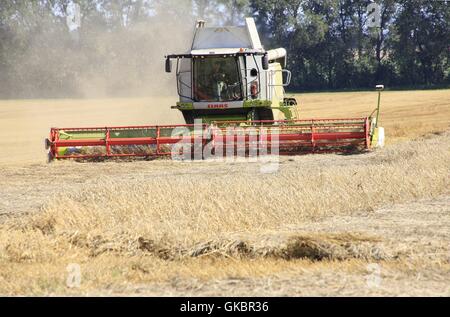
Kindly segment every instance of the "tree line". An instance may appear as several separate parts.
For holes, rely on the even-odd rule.
[[[225,25],[241,25],[245,16],[254,16],[265,48],[285,47],[288,51],[288,68],[293,72],[292,89],[302,91],[370,88],[378,82],[393,87],[449,86],[450,82],[450,1],[428,0],[391,0],[375,1],[377,10],[371,12],[371,0],[9,0],[0,2],[0,98],[75,97],[144,95],[174,93],[174,80],[163,73],[163,58],[165,54],[185,51],[189,48],[195,20],[202,18],[210,24]],[[66,19],[74,9],[74,4],[80,5],[80,27],[75,29]]]
[[[251,4],[252,10],[257,17],[260,26],[264,27],[267,42],[271,45],[281,45],[286,47],[290,54],[290,66],[294,76],[294,85],[296,89],[309,90],[332,89],[352,89],[372,87],[376,83],[381,82],[389,86],[404,87],[446,85],[450,84],[450,2],[431,0],[376,1],[379,6],[379,27],[372,27],[370,21],[372,11],[367,10],[371,0],[253,0]]]

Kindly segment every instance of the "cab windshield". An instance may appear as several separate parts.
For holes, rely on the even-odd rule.
[[[197,101],[206,101],[215,102],[241,100],[243,99],[242,89],[242,85],[240,77],[240,71],[238,57],[207,57],[205,58],[198,58],[194,59],[194,99]]]

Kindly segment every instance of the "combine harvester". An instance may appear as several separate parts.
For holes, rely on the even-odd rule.
[[[192,47],[190,53],[166,56],[165,71],[171,73],[175,60],[177,88],[180,99],[173,108],[180,110],[187,124],[181,125],[164,125],[86,128],[52,128],[45,145],[49,153],[49,161],[56,159],[99,159],[115,157],[175,157],[203,159],[209,155],[244,156],[269,155],[273,154],[288,155],[311,153],[359,151],[382,145],[384,141],[384,129],[378,126],[380,107],[380,92],[384,87],[379,84],[378,106],[369,117],[340,119],[299,119],[296,99],[285,97],[284,87],[290,84],[291,73],[285,69],[287,57],[286,50],[282,48],[265,51],[262,45],[253,19],[247,17],[245,27],[205,27],[205,21],[197,21]]]

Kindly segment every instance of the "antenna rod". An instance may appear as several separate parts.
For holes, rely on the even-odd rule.
[[[377,91],[378,89],[378,100],[377,111],[376,124],[376,128],[378,128],[378,124],[380,111],[380,107],[381,93],[384,89],[384,85],[377,85],[376,88]]]

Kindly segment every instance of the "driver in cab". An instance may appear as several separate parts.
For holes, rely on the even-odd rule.
[[[210,75],[209,78],[211,78],[212,84],[212,94],[216,100],[222,100],[224,90],[225,91],[226,91],[228,83],[227,82],[227,76],[223,70],[222,63],[219,61],[214,61],[213,65],[212,66],[212,70]]]
[[[210,64],[204,64],[203,69],[204,71],[202,75],[198,74],[199,83],[197,87],[196,94],[197,98],[201,100],[216,101],[235,100],[239,99],[239,93],[234,93],[235,88],[231,81],[231,77],[225,69],[225,62],[220,60],[215,60]]]

